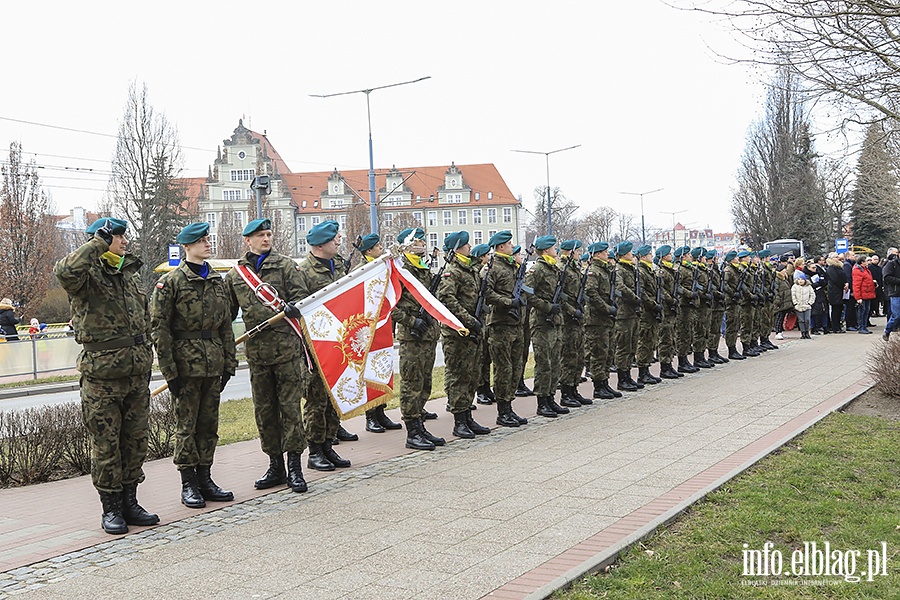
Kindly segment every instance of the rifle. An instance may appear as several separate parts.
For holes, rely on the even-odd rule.
[[[677,314],[679,299],[679,285],[682,263],[683,259],[680,256],[677,261],[672,265],[675,267],[674,272],[673,300],[674,304],[671,309],[674,314]]]
[[[771,283],[769,292],[768,297],[769,301],[774,301],[777,287],[776,276],[775,271],[771,269],[770,273],[771,277]]]
[[[749,272],[749,265],[743,269],[739,278],[735,291],[735,295],[739,301],[742,299],[743,293],[744,282],[748,272]]]
[[[434,296],[436,296],[438,286],[445,270],[447,266],[452,260],[457,247],[455,247],[445,255],[445,260],[443,265],[439,270],[432,278],[428,288],[430,293]],[[417,317],[423,321],[426,325],[430,325],[434,319],[426,310],[423,306],[420,306],[420,310]],[[437,260],[439,252],[437,247],[434,247],[431,257],[432,264]]]
[[[699,294],[697,290],[698,284],[698,266],[693,266],[693,272],[691,290],[691,292],[692,304],[694,299],[699,300]]]
[[[760,302],[759,291],[760,293],[760,280],[759,273],[754,273],[753,280],[753,286],[751,291],[752,299],[752,303],[757,306]]]
[[[713,280],[712,273],[715,268],[714,264],[712,268],[708,269],[708,280],[706,289],[704,293],[704,297],[707,302],[711,305],[713,300],[712,289]]]
[[[567,260],[562,272],[559,277],[551,302],[551,304],[560,304],[562,296],[568,269],[572,262],[572,258],[574,258],[574,251]],[[552,324],[554,315],[548,313],[546,317],[546,321]]]
[[[534,289],[524,284],[528,259],[534,253],[534,244],[532,243],[526,250],[527,255],[519,267],[517,271],[513,292],[513,299],[518,300],[524,292],[528,294],[534,294]],[[517,320],[521,317],[521,313],[518,307],[508,309],[510,316]]]
[[[484,308],[485,296],[487,288],[488,276],[493,264],[494,258],[494,254],[492,253],[488,263],[487,268],[481,282],[477,299],[474,318],[480,322],[482,321],[481,315],[482,315]]]
[[[640,278],[641,280],[640,267],[640,260],[638,259],[636,263],[634,268],[635,274],[635,294],[638,300],[637,305],[635,312],[638,317],[640,317],[642,312],[642,302],[641,285]]]
[[[617,292],[616,288],[617,286],[617,273],[615,264],[613,264],[610,270],[610,294],[609,303],[611,307],[617,311],[617,300],[616,302]]]
[[[722,266],[719,272],[720,279],[719,284],[719,290],[716,292],[718,300],[724,304],[726,298],[725,289],[725,272],[727,265],[727,263],[723,261]]]
[[[658,322],[661,322],[663,318],[662,293],[662,279],[658,269],[655,274],[656,278],[657,291],[656,296],[656,317],[655,317]],[[658,267],[659,269],[663,267]]]
[[[583,316],[585,309],[584,303],[585,299],[585,289],[587,281],[589,271],[589,267],[587,267],[582,274],[578,293],[576,299],[576,304],[579,310]]]

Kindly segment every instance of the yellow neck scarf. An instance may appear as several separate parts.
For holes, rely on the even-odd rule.
[[[423,257],[412,253],[408,252],[404,253],[406,257],[412,265],[418,268],[423,269],[428,269],[428,267],[424,264]]]
[[[472,260],[470,256],[466,256],[461,254],[457,252],[455,255],[457,260],[462,266],[467,267],[471,266]]]
[[[555,266],[557,263],[557,257],[555,257],[547,255],[544,255],[540,258],[552,266]]]
[[[669,261],[661,261],[661,264],[670,269],[674,267],[673,263]]]
[[[108,251],[101,255],[101,259],[108,263],[112,268],[120,269],[124,261],[124,256],[120,256],[112,252]]]
[[[627,265],[634,267],[634,266],[633,262],[627,259],[621,258],[617,260],[619,263]]]
[[[495,256],[497,256],[501,258],[510,262],[510,263],[514,262],[514,260],[511,255],[508,255],[501,253],[495,251]]]
[[[644,260],[639,261],[644,264],[649,268],[652,270],[652,262],[651,262]]]

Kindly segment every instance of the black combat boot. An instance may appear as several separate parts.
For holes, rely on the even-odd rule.
[[[537,399],[537,405],[538,407],[536,413],[538,416],[542,416],[548,418],[557,418],[558,416],[556,412],[549,406],[550,397],[538,396]]]
[[[370,409],[365,412],[365,430],[374,433],[384,433],[386,430],[380,423],[377,418],[375,413],[377,409]]]
[[[512,418],[518,421],[520,425],[525,425],[529,422],[527,419],[520,416],[514,412],[512,405],[512,401],[510,401],[509,413]],[[478,432],[473,429],[474,433],[478,434]],[[472,428],[470,423],[470,429]]]
[[[728,359],[718,354],[717,349],[708,349],[708,356],[707,360],[715,364],[724,364],[728,362]]]
[[[419,418],[419,422],[421,434],[430,442],[436,446],[444,446],[446,443],[445,439],[440,437],[435,436],[428,431],[425,427],[423,418]]]
[[[699,371],[699,368],[691,364],[688,359],[687,355],[682,355],[678,357],[678,366],[677,371],[680,373],[695,373]]]
[[[707,368],[713,368],[715,364],[706,361],[703,352],[694,352],[694,366],[697,367],[706,369]]]
[[[481,385],[476,390],[476,404],[489,405],[495,402],[493,393],[490,389],[490,385]]]
[[[761,354],[755,350],[750,344],[742,342],[743,357],[756,357]]]
[[[737,351],[737,348],[734,346],[728,346],[728,360],[743,360],[747,358]]]
[[[755,338],[751,340],[751,346],[757,353],[761,354],[768,351],[768,348],[763,346],[759,343],[759,339]]]
[[[521,422],[512,415],[511,401],[498,401],[497,404],[498,415],[495,424],[506,427],[519,427]]]
[[[582,406],[580,402],[573,397],[573,386],[569,385],[561,385],[561,397],[560,404],[564,407],[575,408],[579,408]]]
[[[211,479],[211,465],[198,465],[196,468],[199,490],[204,500],[216,502],[223,502],[235,500],[233,492],[224,490]]]
[[[386,430],[397,430],[402,429],[402,424],[393,421],[385,414],[385,405],[380,405],[374,409],[376,420]]]
[[[660,383],[662,379],[658,379],[650,374],[649,366],[647,367],[639,367],[639,376],[637,382],[642,384],[649,385],[654,385]]]
[[[780,348],[772,342],[768,337],[761,339],[761,344],[770,350],[776,350]]]
[[[555,394],[548,397],[547,401],[547,405],[558,414],[569,414],[570,410],[562,406],[555,401]]]
[[[359,441],[359,438],[358,434],[348,432],[342,425],[339,425],[335,438],[338,442],[342,442]]]
[[[593,382],[593,398],[598,399],[609,400],[615,398],[611,391],[607,389],[608,385],[608,382],[600,380],[595,379]]]
[[[106,533],[113,534],[124,534],[128,532],[128,528],[122,513],[122,492],[105,492],[99,491],[103,512],[101,522],[101,526]]]
[[[179,469],[182,483],[181,501],[187,508],[202,508],[207,505],[199,489],[198,477],[194,467]]]
[[[663,379],[677,379],[678,375],[672,367],[671,363],[660,363],[660,377]]]
[[[631,383],[629,373],[629,371],[618,370],[617,372],[618,380],[617,389],[622,391],[633,392],[638,390],[637,386]]]
[[[528,397],[534,395],[533,390],[529,389],[525,383],[524,378],[520,378],[517,388],[515,392],[515,396],[520,397]]]
[[[613,395],[614,398],[622,398],[623,394],[610,386],[608,378],[603,381],[606,391]]]
[[[425,420],[436,420],[439,416],[435,413],[427,411],[423,406],[422,413],[422,419]]]
[[[465,414],[466,423],[470,431],[476,435],[485,435],[491,432],[490,428],[483,426],[476,422],[472,416],[471,412],[469,409]],[[515,413],[510,409],[512,416],[516,417]],[[520,422],[521,425],[521,419]]]
[[[452,431],[452,435],[465,439],[474,439],[475,435],[468,426],[466,416],[466,412],[454,414],[454,426]]]
[[[136,492],[138,484],[136,482],[123,485],[122,514],[125,521],[128,525],[145,526],[158,524],[160,520],[157,514],[150,513],[143,508],[137,501]]]
[[[302,469],[301,452],[293,451],[287,452],[287,483],[291,490],[296,493],[302,493],[308,490],[307,484],[303,476]]]
[[[351,466],[351,462],[341,457],[333,450],[331,441],[326,440],[323,445],[323,452],[326,458],[337,468],[347,468]]]
[[[257,489],[267,489],[275,486],[284,484],[286,481],[286,475],[283,455],[269,455],[270,461],[269,468],[261,479],[255,481],[254,486]]]
[[[587,398],[581,395],[578,386],[573,386],[572,397],[578,401],[582,405],[588,405],[593,404],[593,400],[591,398]]]
[[[417,419],[405,421],[407,432],[407,437],[405,447],[416,450],[434,450],[436,446],[423,435],[421,421]]]
[[[309,468],[320,471],[335,471],[335,466],[327,457],[324,452],[324,445],[322,444],[310,441],[308,445],[309,447],[309,454],[307,464]]]
[[[631,372],[630,368],[627,372],[627,378],[629,382],[630,383],[639,389],[642,389],[646,386],[644,384],[637,381],[631,376]]]

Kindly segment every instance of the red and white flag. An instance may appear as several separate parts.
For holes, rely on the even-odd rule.
[[[436,320],[458,331],[464,329],[462,323],[411,274],[403,266],[402,261],[385,256],[358,269],[299,303],[305,336],[315,356],[319,371],[329,390],[335,409],[342,418],[352,417],[386,402],[393,394],[393,372],[394,356],[391,313],[399,298],[404,285]]]

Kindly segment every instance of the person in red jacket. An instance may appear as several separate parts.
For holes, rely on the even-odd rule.
[[[858,328],[858,333],[865,334],[873,333],[867,329],[867,324],[871,301],[876,298],[876,290],[874,280],[870,271],[866,266],[866,257],[859,256],[852,270],[852,282],[853,296],[856,300],[857,306]]]

